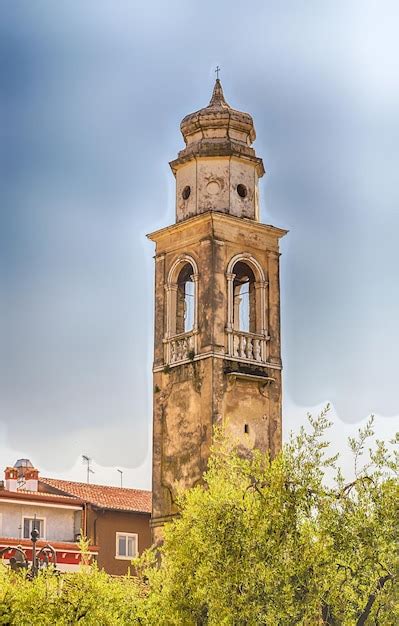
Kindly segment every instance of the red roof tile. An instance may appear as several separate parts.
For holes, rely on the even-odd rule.
[[[83,506],[82,500],[72,494],[61,493],[63,494],[47,492],[32,491],[24,489],[19,489],[16,491],[11,491],[4,489],[0,489],[0,499],[2,498],[10,500],[23,501],[29,500],[46,503],[47,502],[55,502],[61,505],[66,504],[68,505]]]
[[[65,494],[76,497],[86,502],[105,509],[128,511],[146,513],[151,513],[152,501],[152,493],[149,491],[134,489],[99,485],[76,482],[57,479],[40,477],[39,482],[44,486],[46,485]]]

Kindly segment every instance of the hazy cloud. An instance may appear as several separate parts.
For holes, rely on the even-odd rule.
[[[173,178],[167,164],[183,145],[178,126],[183,116],[209,102],[215,63],[220,63],[226,97],[231,105],[253,113],[257,131],[256,151],[264,158],[267,173],[262,188],[262,220],[291,230],[282,245],[283,341],[287,406],[311,406],[330,399],[343,422],[359,421],[372,411],[388,416],[398,415],[396,357],[399,350],[398,230],[399,224],[398,147],[399,143],[398,8],[396,2],[251,2],[159,2],[40,2],[3,3],[0,24],[0,320],[0,419],[6,426],[6,446],[25,453],[51,470],[64,471],[84,450],[103,465],[139,466],[148,457],[151,398],[153,251],[144,234],[174,220]]]

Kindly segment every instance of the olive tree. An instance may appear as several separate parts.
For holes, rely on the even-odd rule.
[[[348,441],[353,451],[355,474],[354,479],[346,483],[339,468],[337,456],[329,456],[327,407],[318,418],[309,417],[309,428],[302,428],[274,459],[257,451],[246,457],[219,431],[204,483],[180,495],[180,517],[165,527],[165,538],[155,565],[154,555],[148,554],[137,565],[146,590],[143,623],[187,625],[287,625],[300,624],[351,625],[376,624],[393,626],[399,622],[398,570],[399,525],[398,438],[389,445],[377,441],[372,449],[366,450],[373,435],[372,418],[356,439]]]

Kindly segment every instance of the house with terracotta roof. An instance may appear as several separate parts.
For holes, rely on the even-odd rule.
[[[78,569],[81,561],[81,555],[77,542],[79,538],[85,511],[84,501],[77,497],[64,494],[50,493],[42,493],[39,489],[38,472],[27,459],[21,459],[12,467],[7,467],[5,471],[5,480],[0,482],[0,550],[10,547],[3,555],[3,559],[8,561],[20,553],[14,551],[16,547],[22,547],[28,561],[32,562],[32,550],[31,533],[34,528],[38,531],[39,537],[36,544],[38,552],[48,543],[55,549],[57,569],[61,571],[74,571]],[[98,548],[93,542],[90,549],[92,559],[98,556]]]
[[[90,539],[92,557],[97,559],[99,567],[111,574],[119,575],[127,573],[132,559],[151,545],[150,519],[151,515],[151,492],[142,490],[98,485],[41,477],[29,460],[24,459],[5,469],[5,479],[0,486],[0,547],[21,545],[27,553],[27,557],[31,560],[31,548],[30,533],[34,527],[39,531],[38,548],[48,543],[55,548],[57,556],[57,566],[62,572],[79,568],[80,556],[77,544],[81,531]],[[5,558],[12,556],[6,553]]]
[[[126,574],[129,568],[132,558],[140,554],[151,545],[151,534],[150,525],[152,498],[150,491],[139,490],[135,489],[91,484],[40,477],[39,482],[39,488],[42,493],[75,497],[84,503],[84,523],[82,527],[84,534],[98,550],[97,558],[99,567],[111,574],[119,575]]]

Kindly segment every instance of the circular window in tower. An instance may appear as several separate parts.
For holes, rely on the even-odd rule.
[[[182,196],[184,200],[187,200],[189,198],[191,191],[191,187],[187,185],[188,186],[185,186],[182,192]]]
[[[245,198],[247,195],[247,190],[246,186],[242,184],[238,184],[237,187],[237,191],[238,195],[242,198]]]

